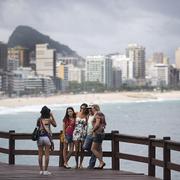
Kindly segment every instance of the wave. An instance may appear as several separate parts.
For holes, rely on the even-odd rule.
[[[124,104],[143,103],[155,102],[159,102],[176,101],[180,101],[180,99],[165,99],[160,98],[156,99],[152,99],[132,100],[123,100],[105,101],[97,100],[89,104],[97,104],[101,105],[106,104],[113,104],[117,103]],[[5,107],[0,106],[0,115],[11,114],[15,114],[27,112],[40,112],[41,108],[45,105],[44,104],[42,105],[33,105],[13,108]],[[76,108],[80,108],[79,107],[81,103],[72,103],[70,104],[49,104],[51,105],[46,104],[50,109],[55,110],[63,110],[68,107],[71,106]]]
[[[42,105],[35,105],[27,106],[12,108],[6,107],[2,107],[1,105],[0,110],[0,115],[11,114],[15,114],[27,112],[40,112],[41,108],[45,105],[44,104]],[[78,108],[80,104],[74,103],[72,104],[52,104],[50,105],[46,104],[46,106],[48,106],[52,111],[55,110],[59,110],[63,109],[63,110],[68,107],[71,106],[78,106]]]
[[[158,98],[156,99],[149,99],[135,100],[121,100],[107,101],[102,101],[98,103],[101,104],[107,104],[111,103],[112,104],[117,103],[126,104],[141,103],[157,102],[163,102],[176,101],[180,101],[180,99],[175,98],[169,99]]]

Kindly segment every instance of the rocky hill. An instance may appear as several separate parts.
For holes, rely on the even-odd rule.
[[[10,37],[8,41],[8,47],[22,46],[27,48],[31,51],[35,50],[35,45],[38,44],[44,43],[48,43],[50,48],[56,49],[57,53],[63,54],[61,55],[63,56],[71,56],[76,57],[78,56],[76,52],[69,48],[67,45],[61,44],[58,42],[53,40],[48,36],[43,34],[32,28],[28,26],[18,26],[13,32]]]

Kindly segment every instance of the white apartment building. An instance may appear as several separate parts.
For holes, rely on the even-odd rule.
[[[152,84],[150,85],[155,86],[165,86],[169,85],[169,66],[166,64],[155,64],[153,68],[152,69],[152,73],[151,78],[152,76],[151,80]]]
[[[67,64],[68,70],[68,81],[77,81],[79,83],[83,82],[82,81],[82,69],[74,66],[73,64],[69,64],[68,66]]]
[[[98,55],[100,56],[87,56],[86,59],[86,66],[85,64],[86,72],[86,81],[96,81],[101,83],[107,86],[107,88],[110,88],[112,84],[112,61],[109,57],[105,56]]]
[[[24,92],[25,88],[24,84],[24,80],[22,72],[17,70],[18,71],[13,71],[13,76],[12,76],[10,80],[9,78],[9,83],[10,85],[8,86],[12,87],[10,89],[11,93],[15,93],[15,94],[19,95]]]
[[[28,94],[32,94],[36,93],[37,94],[42,92],[43,93],[49,94],[55,92],[55,86],[53,81],[50,77],[40,76],[36,76],[34,70],[33,72],[31,68],[25,68],[21,67],[16,70],[11,72],[13,73],[10,79],[9,80],[11,94],[12,93],[19,95],[23,93]]]
[[[17,70],[19,66],[19,60],[17,59],[8,59],[8,63],[7,61],[8,65],[7,64],[8,68],[7,66],[8,71],[10,71]]]
[[[48,76],[55,77],[56,75],[56,57],[55,50],[53,49],[49,49],[48,44],[36,44],[36,71],[38,75]]]
[[[115,55],[111,56],[113,68],[120,69],[122,74],[121,77],[122,75],[122,80],[124,81],[131,80],[135,79],[134,78],[133,74],[134,76],[133,60],[129,58],[126,57],[126,55]]]

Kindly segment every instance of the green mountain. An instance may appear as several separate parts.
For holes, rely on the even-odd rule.
[[[74,51],[67,46],[51,39],[49,36],[43,34],[32,28],[28,26],[18,26],[13,32],[10,37],[8,41],[8,47],[10,47],[21,46],[29,49],[30,51],[30,52],[35,50],[35,45],[37,44],[48,43],[50,48],[55,49],[56,49],[57,53],[63,54],[61,55],[64,56],[71,56],[76,57],[78,56],[75,51]]]

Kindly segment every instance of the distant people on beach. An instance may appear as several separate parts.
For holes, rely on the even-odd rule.
[[[75,147],[75,156],[76,164],[76,168],[82,168],[83,166],[82,167],[83,157],[83,149],[82,147],[84,143],[85,138],[87,134],[87,120],[89,112],[87,108],[89,106],[85,103],[82,103],[80,107],[80,111],[76,113],[76,119],[75,128],[73,132],[73,140]],[[79,149],[81,149],[80,164],[78,162],[79,158],[78,153],[79,155]]]
[[[85,141],[83,145],[83,149],[89,151],[91,151],[91,148],[93,140],[93,126],[92,122],[94,121],[95,116],[98,111],[100,111],[100,109],[99,105],[95,104],[94,104],[90,106],[89,107],[89,111],[88,122],[87,131],[87,135],[85,139]],[[93,169],[95,165],[96,161],[96,157],[92,152],[91,158],[90,158],[88,167],[89,169]]]
[[[105,115],[101,112],[97,112],[95,115],[95,117],[92,123],[93,127],[93,140],[91,148],[91,150],[95,156],[96,156],[99,161],[99,167],[98,165],[97,169],[103,169],[104,165],[105,167],[105,162],[103,160],[102,146],[102,142],[105,136],[105,134],[104,130],[106,126],[106,124]]]
[[[66,168],[70,168],[68,164],[68,160],[69,160],[72,154],[74,146],[73,143],[73,132],[75,127],[76,117],[76,113],[74,111],[73,107],[68,107],[66,110],[65,117],[64,115],[63,122],[63,126],[64,142],[63,152],[64,166]],[[68,151],[69,149],[69,153]]]
[[[37,142],[38,148],[38,159],[40,170],[40,175],[49,175],[52,173],[48,171],[49,157],[50,148],[52,144],[52,134],[50,126],[52,125],[52,126],[56,127],[57,125],[53,115],[51,112],[51,111],[47,106],[43,106],[45,107],[42,107],[41,112],[40,110],[41,115],[39,119],[37,121],[37,125],[39,128],[39,138]],[[43,155],[45,155],[45,165],[43,168]]]

